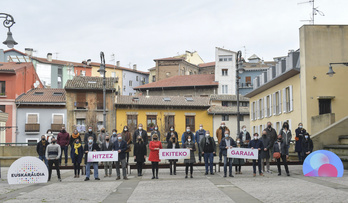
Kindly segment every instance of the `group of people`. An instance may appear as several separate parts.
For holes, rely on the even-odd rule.
[[[162,149],[161,135],[157,125],[151,133],[149,143],[147,131],[143,129],[143,125],[139,124],[132,136],[128,127],[124,126],[123,131],[119,134],[115,128],[110,137],[103,127],[97,137],[90,126],[84,137],[84,147],[79,132],[75,129],[73,133],[69,135],[64,128],[58,133],[57,138],[50,136],[50,142],[44,134],[37,145],[37,150],[40,159],[44,161],[48,167],[49,171],[49,181],[51,177],[53,164],[57,171],[58,178],[61,182],[59,167],[61,164],[63,151],[65,156],[65,165],[67,165],[68,157],[68,146],[71,146],[70,156],[74,167],[74,177],[79,179],[81,163],[85,155],[86,175],[85,181],[90,180],[91,166],[93,166],[95,180],[99,180],[98,168],[99,162],[88,162],[87,157],[89,152],[98,151],[118,151],[118,162],[103,162],[105,173],[105,177],[111,177],[114,163],[116,166],[117,181],[121,178],[120,167],[122,168],[123,179],[128,180],[127,175],[126,168],[129,161],[129,153],[131,150],[131,145],[134,144],[133,156],[137,166],[138,176],[142,176],[142,169],[147,157],[147,147],[150,151],[148,159],[151,163],[152,167],[152,179],[158,179],[159,161],[159,150]],[[290,175],[287,162],[292,134],[288,123],[284,122],[281,130],[277,134],[270,121],[262,132],[261,137],[255,132],[252,138],[245,125],[235,141],[231,136],[229,129],[223,121],[216,132],[217,142],[219,150],[219,161],[224,163],[224,177],[227,177],[227,168],[229,177],[234,177],[232,173],[232,166],[235,165],[235,174],[242,174],[241,168],[245,163],[245,159],[231,158],[227,156],[228,149],[232,147],[258,149],[258,160],[253,160],[253,176],[256,176],[256,166],[258,166],[259,175],[263,176],[264,170],[271,174],[270,167],[270,159],[273,158],[277,161],[278,175],[281,175],[280,165],[282,160],[287,175]],[[184,160],[185,166],[185,178],[189,177],[193,179],[193,166],[196,162],[195,151],[198,151],[199,164],[204,159],[205,167],[205,175],[209,174],[214,175],[213,168],[213,161],[216,154],[216,143],[209,130],[204,130],[202,123],[199,128],[194,134],[188,125],[185,132],[181,135],[181,147],[178,140],[178,134],[172,125],[166,136],[167,147],[169,149],[185,148],[190,150],[190,158]],[[303,161],[313,150],[313,143],[301,122],[295,131],[296,133],[295,142],[295,150],[298,154],[299,161]],[[176,164],[179,160],[173,159],[169,161],[170,175],[176,175]]]

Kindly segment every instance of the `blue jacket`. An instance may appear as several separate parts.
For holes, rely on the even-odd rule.
[[[225,140],[227,139],[223,138],[220,143],[219,147],[223,156],[227,156],[226,142]],[[230,143],[230,146],[235,147],[237,146],[236,143],[233,138],[230,137],[229,139]]]
[[[181,138],[182,142],[182,147],[186,141],[186,136],[187,138],[189,134],[190,135],[192,140],[191,140],[194,144],[195,142],[195,137],[193,133],[194,132],[188,132],[190,133],[184,132],[182,135],[182,140]]]
[[[195,140],[198,144],[200,141],[199,139],[200,135],[203,135],[203,139],[205,136],[206,131],[203,129],[201,130],[197,130],[195,134]]]
[[[125,159],[125,152],[127,149],[127,142],[123,140],[122,140],[120,144],[120,148],[119,145],[118,141],[115,141],[113,145],[113,150],[116,151],[121,150],[120,154],[119,152],[118,155],[118,161],[123,160],[121,159]]]
[[[252,148],[256,149],[260,148],[261,150],[258,151],[260,155],[262,148],[263,150],[264,148],[264,146],[262,141],[258,139],[258,140],[253,139],[253,140],[250,141],[248,147],[248,148]]]
[[[70,156],[73,164],[74,163],[77,161],[77,163],[81,163],[82,162],[83,154],[84,156],[83,146],[81,145],[78,149],[78,154],[76,158],[75,153],[74,144],[71,148],[71,152]]]

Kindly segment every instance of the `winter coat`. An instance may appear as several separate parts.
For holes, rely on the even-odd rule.
[[[222,138],[224,138],[224,133],[227,129],[229,132],[229,128],[225,126],[223,129],[221,126],[217,129],[216,134],[216,136],[218,140],[218,144],[220,144]]]
[[[58,143],[61,147],[66,146],[69,144],[70,138],[69,133],[65,132],[66,133],[61,132],[59,134],[58,132],[57,141],[57,145]]]
[[[105,133],[101,133],[98,135],[98,139],[97,143],[101,146],[101,144],[105,142],[105,139],[107,135],[108,137],[108,133],[104,132]]]
[[[302,143],[302,147],[301,145],[302,150],[301,154],[303,155],[301,156],[305,156],[308,151],[311,153],[313,150],[313,143],[312,139],[308,138],[308,139],[303,138]]]
[[[270,157],[271,142],[270,138],[267,137],[267,134],[266,136],[262,136],[262,138],[260,139],[262,142],[264,147],[262,150],[261,148],[261,158],[269,159]],[[265,148],[267,148],[267,149],[265,152],[264,149]]]
[[[107,148],[106,146],[106,142],[103,142],[101,145],[101,151],[112,151],[113,149],[113,143],[109,141],[109,144]]]
[[[122,151],[118,153],[118,161],[120,161],[126,158],[126,156],[125,152],[127,149],[127,145],[126,141],[122,140],[121,142],[117,141],[114,142],[113,146],[113,150],[116,151],[120,150]]]
[[[118,134],[114,135],[112,134],[110,137],[110,141],[109,139],[110,143],[113,143],[118,140],[117,135]]]
[[[157,148],[162,149],[162,145],[160,141],[151,141],[149,145],[150,153],[149,158],[148,160],[152,162],[160,162],[159,155],[159,150],[155,150],[155,148]]]
[[[81,145],[78,149],[78,155],[75,154],[75,152],[74,143],[71,148],[71,151],[70,156],[73,164],[74,163],[76,162],[80,164],[82,161],[82,160],[84,153],[82,143]]]
[[[100,151],[99,145],[95,143],[93,143],[92,146],[92,150],[91,151],[97,150],[95,151]],[[85,144],[84,149],[84,151],[89,151],[89,149],[88,144]],[[85,162],[87,162],[88,158],[88,153],[85,153]],[[95,163],[97,163],[96,161]]]
[[[267,132],[267,136],[270,140],[271,144],[271,149],[273,149],[273,145],[274,143],[277,139],[277,134],[275,129],[274,128],[268,129],[270,128],[266,128],[263,130]]]
[[[263,143],[262,141],[258,139],[258,140],[253,139],[253,140],[250,141],[248,147],[249,148],[260,149],[258,148],[262,149],[258,151],[259,153],[259,157],[261,154],[261,150],[264,149]]]
[[[75,145],[74,144],[76,139],[78,139],[80,142],[81,144],[82,140],[80,134],[77,138],[73,138],[71,134],[69,144],[71,146]]]
[[[228,139],[224,138],[223,138],[220,143],[219,147],[221,151],[223,156],[227,156],[227,151],[226,146],[227,148],[226,141],[224,141]],[[230,142],[230,146],[235,147],[237,146],[235,141],[233,140],[234,139],[230,137],[228,141]]]
[[[205,137],[206,132],[203,128],[202,130],[197,130],[195,134],[195,142],[200,143],[201,139],[200,141],[200,137],[206,138]]]
[[[175,146],[175,150],[176,149],[180,148],[179,141],[178,143],[177,139],[176,137],[174,143],[172,139],[169,139],[169,141],[167,145],[167,149],[173,149],[173,146]],[[179,161],[176,159],[171,159],[168,161]]]
[[[93,138],[93,142],[96,143],[97,142],[97,138],[94,132],[89,132],[89,131],[85,133],[84,138],[84,143],[85,145],[88,144],[88,137],[92,136]]]
[[[250,134],[247,130],[246,133],[246,140],[243,140],[243,137],[244,133],[245,132],[241,131],[238,137],[239,138],[241,143],[242,143],[243,147],[247,147],[249,142],[250,142],[251,138]]]
[[[132,140],[131,135],[129,131],[123,131],[121,134],[123,141],[124,139],[127,143],[127,148],[126,152],[130,152],[131,151],[130,144],[132,144]]]
[[[202,152],[207,153],[211,153],[216,152],[216,147],[215,140],[213,138],[209,136],[209,145],[207,142],[206,137],[200,141],[199,145],[201,153]],[[205,149],[209,149],[210,148],[214,151],[210,152],[209,152]]]
[[[142,128],[141,135],[142,139],[143,139],[145,144],[147,145],[148,143],[148,137],[147,132],[143,129]],[[140,133],[139,129],[137,129],[133,134],[133,143],[136,143],[136,140]]]
[[[48,145],[48,141],[46,139],[44,144],[42,140],[40,140],[37,145],[37,149],[36,149],[39,156],[45,156],[46,149]]]
[[[195,142],[195,137],[193,133],[194,132],[189,131],[191,132],[184,132],[182,135],[181,142],[182,140],[182,147],[187,140],[189,135],[190,137],[191,135],[191,142],[195,143],[193,142]]]
[[[245,160],[243,159],[237,158],[233,158],[233,162],[232,160],[233,165],[244,165],[245,164]],[[241,148],[241,146],[238,146],[238,143],[237,146],[237,148]]]
[[[167,144],[171,136],[171,132],[170,130],[167,134],[166,138]],[[178,135],[176,131],[173,131],[173,132],[175,135],[178,140]]]
[[[292,136],[290,128],[288,131],[285,131],[285,129],[281,129],[279,133],[280,136],[281,134],[282,138],[287,146],[291,144],[290,143]]]
[[[284,141],[282,139],[281,141],[281,151],[279,148],[278,141],[275,142],[273,148],[273,152],[280,152],[282,156],[283,155],[288,155],[288,148]]]
[[[190,150],[190,159],[184,159],[184,163],[186,164],[187,163],[196,163],[195,159],[195,155],[194,153],[196,150],[195,143],[191,140],[190,144],[187,140],[184,144],[182,148],[190,148],[193,150]]]
[[[295,152],[302,152],[302,141],[306,132],[306,131],[303,127],[302,129],[298,128],[295,131],[296,135],[296,139],[297,137],[298,139],[295,143]]]
[[[143,142],[139,142],[134,144],[134,151],[133,155],[136,156],[135,162],[145,163],[144,162],[146,161],[144,157],[145,156],[147,155],[147,151],[146,144]]]

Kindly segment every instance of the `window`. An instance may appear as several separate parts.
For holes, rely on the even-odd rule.
[[[193,75],[193,73],[190,69],[189,74],[189,75]]]
[[[263,116],[263,99],[259,99],[259,116],[262,120]]]
[[[132,93],[129,93],[129,96],[132,96]]]
[[[4,105],[0,105],[0,111],[5,112],[5,110],[6,106]]]
[[[111,72],[111,77],[115,78],[116,76],[116,72]]]
[[[331,113],[331,99],[319,99],[319,115],[330,113]]]
[[[167,133],[170,129],[169,130],[170,126],[175,126],[174,123],[174,116],[172,115],[168,116],[165,116],[165,130]]]
[[[154,130],[154,128],[157,123],[157,116],[155,115],[148,115],[147,118],[147,132],[150,132]]]
[[[195,132],[195,117],[193,116],[186,116],[185,121],[186,119],[186,127],[190,127],[191,132]]]
[[[280,115],[281,113],[281,98],[280,100],[281,96],[280,91],[277,91],[275,94],[275,100],[274,98],[275,102],[275,115]]]
[[[222,121],[229,121],[229,115],[222,115]]]
[[[219,57],[219,61],[221,62],[225,61],[224,62],[228,61],[232,61],[232,55],[222,55],[220,56]]]
[[[251,86],[251,76],[246,76],[245,78],[245,82],[247,86]]]
[[[2,96],[6,95],[6,82],[4,81],[0,81],[0,96]]]
[[[244,121],[244,116],[243,115],[239,115],[239,117],[240,121]]]
[[[130,130],[133,131],[137,128],[138,123],[137,122],[137,117],[139,116],[135,115],[127,115],[127,125]]]
[[[222,69],[222,76],[228,76],[228,69]]]
[[[154,74],[152,77],[152,82],[155,82],[156,80],[156,76]]]
[[[52,117],[53,115],[52,123],[55,124],[63,124],[63,115],[61,114],[53,114]]]
[[[269,95],[265,97],[265,109],[266,107],[265,112],[265,117],[270,117],[271,115],[271,109],[270,111],[271,105],[271,96]]]
[[[37,124],[38,122],[38,116],[40,115],[36,114],[27,114],[27,124]]]
[[[253,102],[252,105],[252,120],[256,120],[256,102]]]
[[[28,146],[36,146],[38,142],[38,140],[36,139],[27,139]]]
[[[85,119],[76,119],[76,128],[78,131],[79,132],[85,132],[86,131],[85,124],[86,126],[85,122]]]
[[[104,126],[103,123],[103,121],[98,121],[97,124],[97,128],[99,132]]]
[[[293,99],[292,90],[292,85],[289,86],[283,89],[283,112],[285,113],[293,111],[293,104],[292,97]]]
[[[233,106],[232,105],[232,102],[228,101],[222,101],[222,106],[229,107]]]
[[[129,87],[132,87],[132,80],[130,80],[129,83]]]
[[[244,107],[248,107],[249,105],[249,103],[247,102],[240,102],[240,106]]]
[[[222,94],[228,94],[228,85],[222,85]]]
[[[78,109],[86,109],[87,104],[86,99],[86,94],[85,92],[81,93],[83,92],[78,92],[80,93],[76,93],[76,98],[75,107]]]
[[[139,81],[139,77],[137,75],[136,77],[136,81]]]

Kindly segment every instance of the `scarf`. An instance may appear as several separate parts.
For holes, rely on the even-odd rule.
[[[77,138],[79,137],[79,133],[76,134],[72,133],[72,138],[76,139]]]
[[[82,146],[81,145],[79,142],[78,144],[74,143],[75,154],[78,155],[78,148]]]

